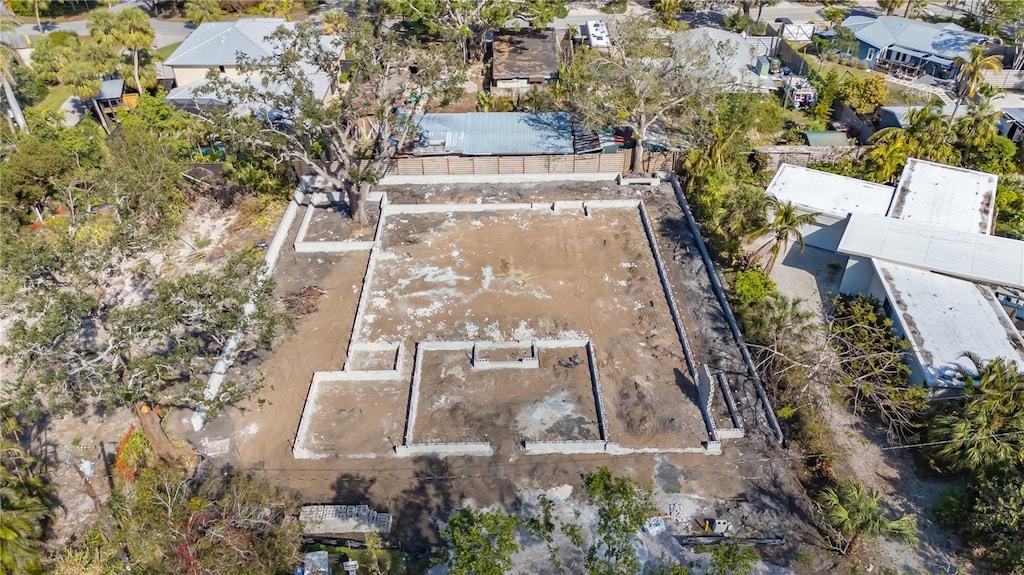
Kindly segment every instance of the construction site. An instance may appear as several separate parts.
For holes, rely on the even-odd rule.
[[[579,483],[580,473],[601,466],[654,483],[656,493],[684,493],[686,483],[706,475],[692,496],[733,498],[749,489],[746,479],[765,474],[766,461],[739,459],[740,452],[772,453],[782,438],[723,304],[724,298],[687,212],[672,185],[622,186],[610,181],[561,183],[413,186],[382,186],[368,197],[369,226],[358,226],[346,214],[338,196],[307,187],[297,192],[271,249],[277,293],[297,317],[296,325],[256,367],[266,380],[260,398],[209,421],[191,437],[198,445],[230,445],[217,455],[300,491],[307,502],[371,505],[394,516],[393,538],[409,546],[436,542],[438,521],[464,501],[517,507],[527,491]]]

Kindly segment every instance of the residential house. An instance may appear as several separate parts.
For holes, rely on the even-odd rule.
[[[163,63],[172,71],[174,88],[168,92],[167,101],[186,109],[225,104],[227,100],[216,94],[207,94],[202,88],[208,81],[208,75],[212,72],[231,78],[242,78],[238,63],[240,56],[255,61],[276,56],[277,47],[267,38],[280,28],[294,29],[295,23],[279,18],[249,18],[231,22],[212,22],[201,24]],[[307,75],[320,97],[326,98],[334,84],[325,74],[317,74],[311,65]],[[325,36],[322,40],[327,47],[335,41],[335,37]],[[242,81],[252,82],[251,78]]]
[[[758,48],[757,39],[752,42],[740,34],[716,28],[700,27],[675,33],[671,36],[674,47],[684,50],[696,48],[702,51],[707,50],[711,59],[710,68],[718,76],[708,80],[722,85],[724,90],[731,92],[758,92],[766,94],[778,89],[771,79],[755,72],[755,65],[758,57],[763,55]]]
[[[97,108],[106,116],[108,120],[113,120],[118,110],[122,108],[130,109],[136,106],[140,94],[134,92],[128,93],[125,92],[125,80],[118,78],[105,80],[101,82],[100,89],[95,98]]]
[[[917,77],[925,74],[944,79],[951,79],[956,75],[958,67],[954,64],[956,57],[966,57],[972,46],[986,44],[991,38],[985,35],[966,31],[960,26],[950,23],[936,24],[894,16],[873,17],[862,15],[855,15],[847,18],[841,25],[853,32],[859,43],[858,59],[868,63],[872,68],[898,76]]]
[[[1024,339],[1007,310],[1011,298],[1000,291],[1008,288],[1024,290],[1024,242],[992,236],[995,193],[998,182],[997,176],[910,158],[895,188],[790,165],[783,165],[765,191],[781,200],[791,202],[803,213],[815,213],[815,221],[801,229],[807,246],[832,251],[844,258],[845,268],[839,290],[843,294],[868,294],[879,299],[900,335],[907,339],[911,347],[908,358],[912,382],[933,387],[963,386],[962,369],[970,373],[974,366],[961,355],[965,351],[976,352],[984,361],[1002,357],[1024,368]]]
[[[1008,138],[1016,144],[1024,140],[1024,108],[1002,108],[1002,116],[999,128],[999,133]]]
[[[519,31],[503,30],[495,32],[491,44],[492,53],[491,66],[492,87],[508,92],[516,93],[528,90],[531,86],[544,84],[557,78],[561,57],[561,42],[564,38],[564,31],[558,32],[553,29],[528,29]]]

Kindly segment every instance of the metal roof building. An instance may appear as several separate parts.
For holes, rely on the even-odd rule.
[[[952,60],[959,56],[965,56],[971,46],[981,44],[989,39],[985,35],[966,31],[961,27],[952,23],[936,24],[895,16],[881,16],[876,18],[858,15],[847,17],[841,24],[855,34],[857,39],[879,49],[895,46],[917,53],[922,57],[933,55],[946,60]]]
[[[699,27],[672,34],[672,42],[677,49],[707,51],[710,55],[711,68],[721,76],[707,78],[709,82],[720,84],[728,91],[738,91],[771,92],[777,89],[771,78],[759,76],[753,69],[757,56],[756,51],[744,35],[716,28],[706,27]]]
[[[414,144],[412,152],[417,155],[445,154],[475,156],[486,155],[566,155],[578,153],[574,142],[574,132],[575,126],[569,113],[561,112],[527,113],[503,112],[475,112],[471,113],[427,113],[420,116],[416,120],[422,133],[420,140]]]
[[[239,53],[254,59],[268,57],[274,54],[271,44],[265,38],[281,27],[294,28],[295,24],[280,18],[247,18],[232,22],[209,22],[201,24],[182,43],[165,62],[168,66],[235,66]]]
[[[826,147],[847,147],[852,145],[851,140],[845,132],[833,131],[805,131],[803,133],[809,146]]]
[[[982,234],[956,231],[930,225],[924,225],[905,220],[855,213],[850,218],[837,251],[852,256],[876,258],[984,283],[1024,289],[1024,242],[1007,238]]]

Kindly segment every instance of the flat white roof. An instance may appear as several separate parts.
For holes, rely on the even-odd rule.
[[[1024,242],[1012,239],[954,230],[869,214],[853,214],[836,251],[850,255],[876,258],[937,272],[976,282],[1024,289]]]
[[[883,216],[888,212],[894,191],[892,187],[789,164],[782,164],[767,187],[766,192],[783,202],[789,202],[807,212],[816,212],[842,218],[852,213],[865,213]]]
[[[991,174],[910,158],[903,170],[889,214],[890,217],[971,233],[989,234],[991,230],[998,177]]]
[[[882,260],[872,260],[899,322],[924,370],[928,385],[951,386],[962,385],[963,381],[958,377],[960,368],[973,372],[972,363],[961,355],[966,351],[973,352],[986,361],[1001,357],[1014,362],[1024,371],[1024,340],[989,288],[966,281]]]

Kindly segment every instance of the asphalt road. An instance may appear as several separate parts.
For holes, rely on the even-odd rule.
[[[775,6],[765,7],[762,14],[762,21],[772,22],[777,18],[786,17],[796,22],[821,21],[820,11],[824,6],[785,1]],[[596,8],[574,6],[566,18],[555,20],[553,26],[557,28],[565,28],[571,25],[579,27],[589,20],[599,19],[607,21],[613,21],[633,15],[647,14],[651,11],[645,6],[631,4],[628,14],[603,14]],[[190,24],[156,19],[151,19],[151,23],[156,33],[154,47],[158,48],[183,41],[191,32],[193,28]],[[691,13],[684,15],[684,20],[694,25],[721,25],[725,14],[734,10],[730,8],[712,12]],[[81,35],[87,35],[86,20],[58,23],[43,23],[45,32],[56,30],[69,30]],[[882,14],[878,7],[877,0],[857,0],[857,5],[850,8],[867,13]],[[935,14],[948,14],[949,10],[944,3],[931,3],[927,8]],[[15,31],[25,34],[37,34],[36,24],[32,23],[20,26]],[[134,6],[141,6],[141,2],[134,0],[115,4],[113,10],[118,11]]]

